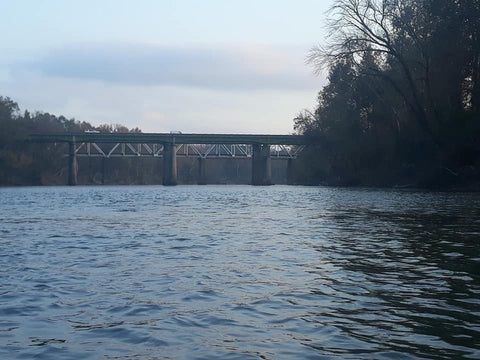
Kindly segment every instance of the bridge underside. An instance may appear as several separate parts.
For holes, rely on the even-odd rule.
[[[199,159],[199,184],[206,184],[206,173],[205,160],[211,158],[250,158],[252,165],[251,185],[272,185],[271,168],[271,157],[288,160],[287,179],[291,177],[292,162],[304,147],[304,140],[302,136],[282,135],[242,135],[164,134],[113,134],[84,133],[80,134],[43,134],[30,136],[33,142],[65,142],[69,144],[69,184],[74,186],[77,182],[77,174],[78,170],[77,157],[101,157],[105,159],[116,157],[158,157],[163,159],[163,185],[177,185],[177,157],[194,157]]]

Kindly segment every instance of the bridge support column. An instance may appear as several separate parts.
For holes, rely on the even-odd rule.
[[[176,148],[175,144],[169,143],[165,143],[163,153],[163,185],[168,186],[172,186],[177,185],[177,176],[176,153]]]
[[[252,185],[271,185],[271,166],[270,149],[270,145],[262,144],[252,144]]]
[[[104,157],[102,157],[102,171],[101,184],[104,185],[105,185],[106,173],[106,158]]]
[[[287,181],[287,185],[294,185],[295,181],[295,178],[294,173],[295,169],[294,164],[295,166],[294,160],[293,158],[289,158],[287,161],[287,175],[286,173]]]
[[[69,144],[69,164],[68,181],[68,185],[73,186],[77,185],[77,180],[78,166],[75,149],[75,140],[73,139]]]
[[[205,185],[207,184],[206,177],[206,159],[202,157],[199,157],[198,160],[199,169],[198,180],[198,185]]]

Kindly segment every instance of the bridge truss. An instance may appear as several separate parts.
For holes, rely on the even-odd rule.
[[[77,157],[99,157],[103,158],[122,157],[163,157],[165,148],[164,144],[138,143],[107,143],[83,142],[75,144],[75,153]],[[251,158],[253,154],[252,144],[180,144],[175,146],[175,153],[177,157],[216,158]],[[270,145],[270,157],[274,158],[295,159],[300,152],[304,149],[305,145]]]

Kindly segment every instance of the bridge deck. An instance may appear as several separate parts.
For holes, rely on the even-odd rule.
[[[150,143],[173,144],[254,144],[277,145],[306,145],[306,140],[304,136],[298,135],[262,135],[240,134],[182,134],[160,133],[58,133],[52,134],[34,134],[30,135],[30,141],[34,142],[49,143],[74,142],[99,143]]]

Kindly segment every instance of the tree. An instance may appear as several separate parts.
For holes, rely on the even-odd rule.
[[[458,14],[456,2],[444,1],[443,15],[437,16],[432,10],[441,7],[440,2],[409,0],[337,0],[331,10],[329,43],[326,47],[313,49],[309,59],[318,67],[331,66],[336,62],[346,58],[353,58],[357,65],[367,56],[374,56],[378,67],[360,67],[366,75],[379,78],[388,83],[401,98],[413,115],[423,132],[438,143],[438,133],[436,129],[440,112],[437,108],[439,103],[432,89],[438,89],[438,73],[443,71],[442,66],[437,66],[446,58],[437,51],[443,47],[433,41],[448,41],[450,46],[445,47],[451,51],[455,51],[453,44],[460,44],[458,37],[451,33],[447,36],[438,32],[450,21],[446,28],[450,31],[455,28],[456,18],[448,19],[444,15],[449,13]],[[455,83],[443,81],[451,89],[462,82],[462,75],[455,74]],[[450,71],[443,74],[451,74],[462,67],[449,64]],[[448,57],[455,60],[460,57]],[[462,101],[457,101],[454,107]]]
[[[295,129],[320,143],[319,158],[343,164],[330,172],[334,178],[336,174],[345,177],[359,176],[366,183],[371,174],[383,174],[392,179],[406,174],[417,181],[423,177],[425,183],[433,179],[462,173],[461,166],[480,164],[479,114],[480,108],[480,0],[336,0],[330,11],[328,43],[324,46],[313,48],[308,58],[317,70],[329,69],[329,81],[319,94],[317,107],[314,112],[303,112],[295,120]]]
[[[19,108],[17,103],[12,100],[8,97],[6,97],[0,96],[0,119],[4,120],[10,120],[14,118],[18,115],[19,111]]]

